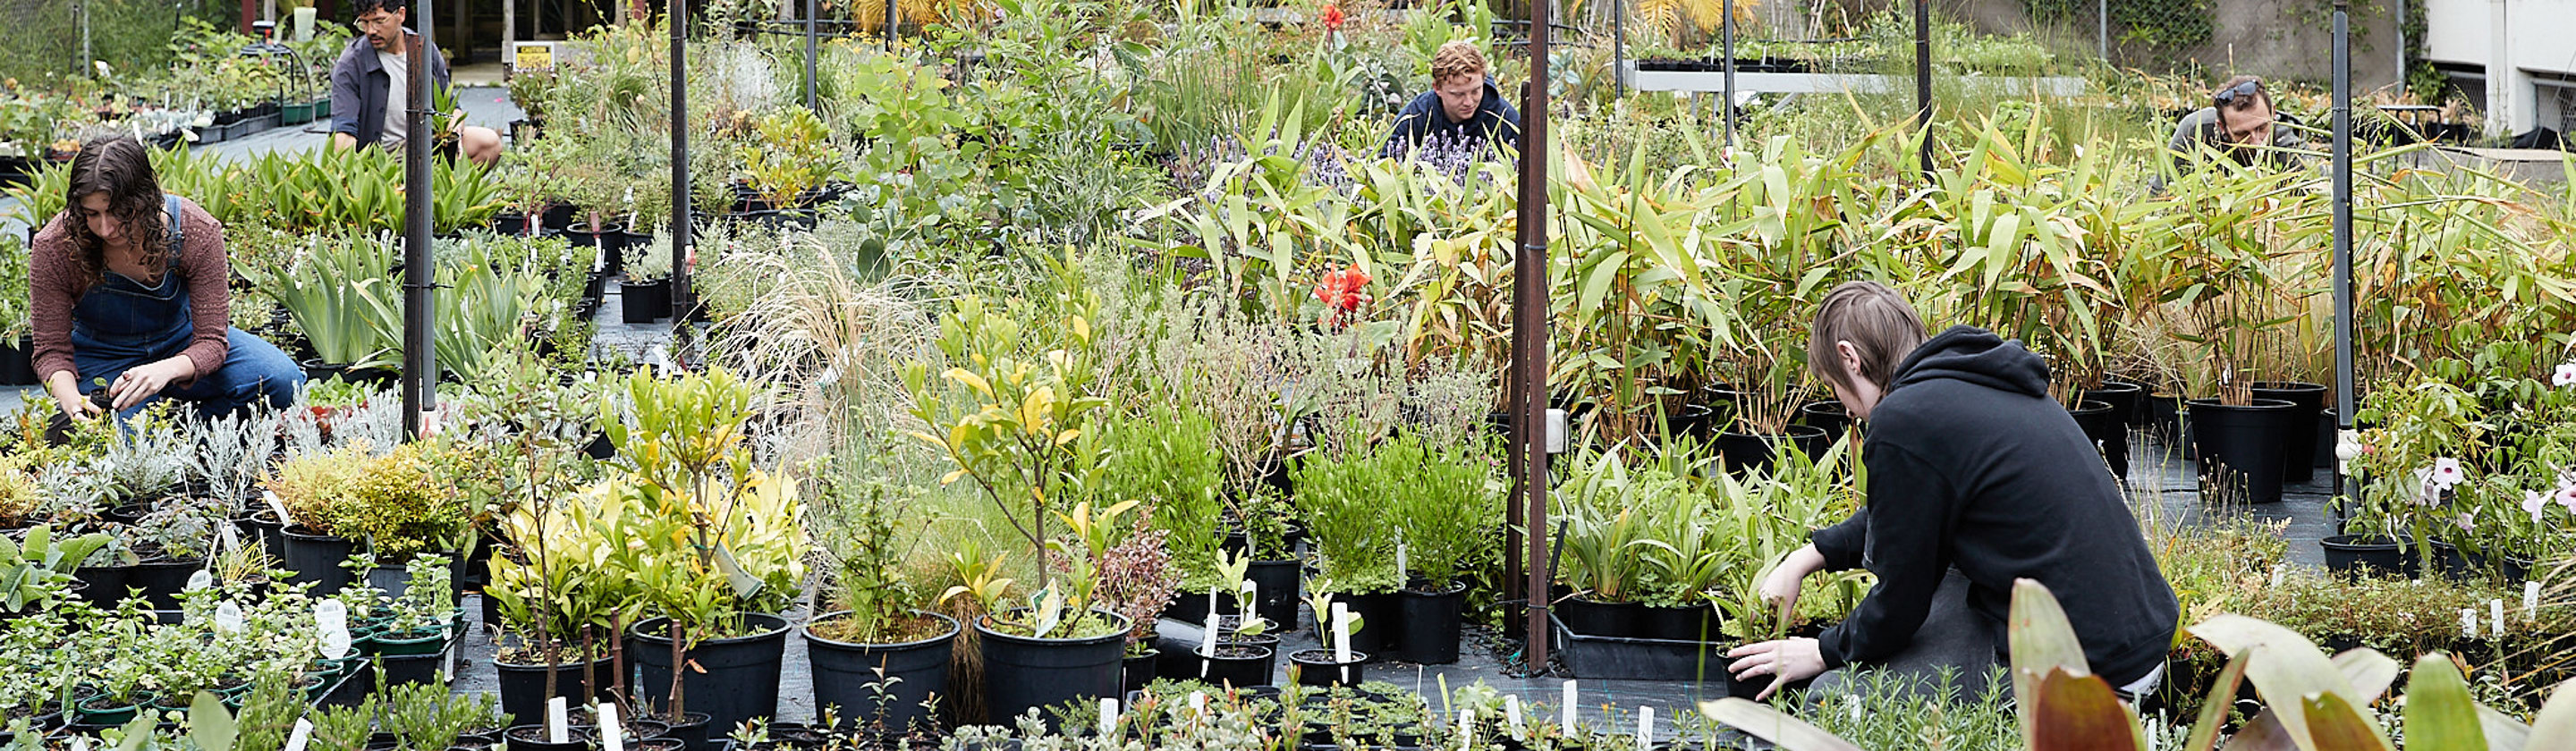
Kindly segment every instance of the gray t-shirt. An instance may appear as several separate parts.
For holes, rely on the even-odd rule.
[[[379,63],[389,78],[386,115],[378,145],[387,150],[398,150],[406,142],[408,121],[408,85],[407,61],[404,56],[385,51],[378,51]]]

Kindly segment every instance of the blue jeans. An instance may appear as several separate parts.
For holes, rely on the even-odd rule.
[[[213,373],[199,373],[192,381],[177,384],[119,413],[120,417],[128,417],[165,398],[191,402],[201,417],[214,418],[238,413],[259,402],[276,409],[291,405],[306,377],[294,360],[265,340],[236,328],[227,328],[228,353],[222,367]],[[84,394],[104,388],[93,380],[102,379],[111,384],[127,369],[150,361],[94,359],[82,356],[84,350],[75,349],[75,361]]]

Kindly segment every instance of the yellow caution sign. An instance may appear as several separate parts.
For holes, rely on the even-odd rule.
[[[520,42],[515,45],[513,60],[513,69],[519,71],[552,71],[555,67],[555,51],[554,44],[550,42]]]

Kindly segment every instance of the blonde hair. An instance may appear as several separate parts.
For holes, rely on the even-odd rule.
[[[1483,55],[1471,44],[1462,40],[1454,40],[1443,44],[1438,48],[1431,61],[1431,72],[1434,85],[1453,79],[1458,76],[1470,76],[1481,78],[1488,72],[1487,63]]]
[[[1839,389],[1850,387],[1837,354],[1837,342],[1851,342],[1860,361],[1861,374],[1883,390],[1889,387],[1900,362],[1926,339],[1924,327],[1913,307],[1897,291],[1876,282],[1852,281],[1835,286],[1820,304],[1811,328],[1808,362],[1810,373]]]

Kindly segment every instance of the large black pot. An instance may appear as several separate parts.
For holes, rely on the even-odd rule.
[[[915,610],[915,615],[937,620],[941,630],[936,636],[895,644],[865,644],[835,640],[814,634],[811,623],[802,630],[813,679],[814,706],[819,713],[825,706],[840,706],[839,717],[891,731],[939,730],[941,721],[923,708],[926,699],[940,696],[939,707],[954,704],[948,699],[948,677],[955,637],[961,632],[958,622],[944,615]],[[812,622],[826,622],[849,611],[839,611],[816,617]]]
[[[560,696],[575,706],[592,705],[611,698],[610,690],[614,684],[614,662],[604,657],[587,664],[571,663],[552,668],[556,674],[556,690],[551,695],[545,692],[545,681],[549,667],[541,664],[522,664],[502,662],[496,656],[493,660],[497,675],[500,709],[513,717],[542,719],[549,699]],[[586,700],[583,691],[585,666],[596,681],[594,688]]]
[[[1302,571],[1299,561],[1291,560],[1255,561],[1248,566],[1247,577],[1256,584],[1258,601],[1255,605],[1256,615],[1277,624],[1294,625],[1297,621],[1301,593]]]
[[[611,276],[623,274],[626,252],[650,246],[654,239],[653,233],[637,231],[631,227],[619,234],[618,240],[620,251],[616,253],[603,253],[601,260],[601,269]]]
[[[31,339],[23,337],[15,341],[0,341],[0,386],[21,386],[38,384],[38,378],[34,372],[32,360],[33,348]]]
[[[629,279],[621,283],[619,290],[621,298],[622,320],[629,324],[648,324],[671,315],[671,304],[668,278],[647,282],[640,282]]]
[[[2347,534],[2324,537],[2321,541],[2326,565],[2330,572],[2341,575],[2370,575],[2412,578],[2419,567],[2405,539],[2381,535],[2363,535]]]
[[[78,567],[74,572],[75,580],[83,584],[78,591],[81,598],[92,605],[103,608],[112,608],[129,595],[128,580],[133,566]]]
[[[1275,658],[1272,648],[1265,646],[1234,644],[1219,644],[1216,654],[1210,655],[1203,646],[1194,655],[1200,665],[1199,678],[1214,686],[1251,687],[1271,684]]]
[[[692,666],[683,679],[684,702],[688,711],[707,713],[713,727],[730,728],[752,718],[776,715],[781,668],[789,621],[775,615],[749,614],[742,616],[755,633],[748,636],[703,640],[682,655]],[[667,619],[655,618],[636,623],[629,631],[628,659],[641,670],[636,692],[647,701],[655,715],[669,715],[668,692],[673,677],[670,630]]]
[[[1722,636],[1717,619],[1713,617],[1713,609],[1709,607],[1661,607],[1640,605],[1637,612],[1642,616],[1638,621],[1637,634],[1643,638],[1676,641],[1703,642]]]
[[[1644,638],[1643,620],[1645,606],[1639,603],[1595,601],[1580,597],[1564,599],[1551,607],[1554,613],[1568,630],[1578,635],[1632,638]]]
[[[204,568],[204,559],[156,559],[143,562],[135,566],[128,572],[126,585],[138,589],[155,610],[179,610],[178,598],[191,575]]]
[[[564,236],[570,245],[596,248],[603,264],[611,263],[608,259],[619,259],[628,246],[631,234],[618,224],[604,224],[595,231],[586,227],[578,227],[565,231]],[[621,270],[623,264],[617,264]]]
[[[1848,412],[1839,400],[1819,400],[1807,403],[1800,408],[1799,418],[1804,424],[1825,431],[1828,443],[1842,437],[1851,424]]]
[[[1028,710],[1119,695],[1124,664],[1124,644],[1129,621],[1123,615],[1094,611],[1116,622],[1118,628],[1104,635],[1071,639],[1035,638],[1003,633],[990,627],[990,615],[974,622],[980,642],[985,680],[986,705],[989,723],[1008,725]]]
[[[2293,405],[2293,413],[2285,436],[2282,479],[2286,483],[2305,483],[2314,479],[2315,456],[2319,445],[2318,420],[2324,409],[2326,386],[2312,383],[2259,381],[2253,384],[2252,394],[2255,398],[2287,401]]]
[[[2139,421],[2135,423],[2169,445],[2181,436],[2181,413],[2179,397],[2168,394],[2147,393],[2140,398]]]
[[[2089,441],[2096,446],[2105,463],[2115,476],[2125,480],[2128,475],[2126,429],[2119,419],[2115,408],[2104,402],[2087,400],[2069,411]]]
[[[288,579],[288,583],[312,583],[310,594],[317,596],[335,594],[355,579],[355,575],[340,565],[355,551],[357,542],[349,539],[319,534],[310,529],[290,526],[281,532],[285,539],[283,565],[294,574]]]
[[[1369,653],[1381,659],[1392,659],[1397,633],[1401,629],[1402,609],[1396,593],[1386,593],[1356,595],[1345,593],[1332,594],[1333,601],[1343,603],[1346,610],[1363,621],[1360,628],[1351,638],[1350,642],[1352,651]],[[1318,634],[1331,627],[1329,612],[1316,614]]]
[[[2142,413],[2145,391],[2140,385],[2127,381],[2106,379],[2099,387],[2084,390],[2082,400],[2103,402],[2111,407],[2114,415],[2124,426],[2136,426],[2143,422]]]
[[[1158,650],[1149,650],[1141,654],[1122,657],[1121,678],[1122,695],[1141,691],[1157,677],[1160,669],[1159,664],[1162,653]]]
[[[2308,423],[2292,423],[2295,407],[2287,401],[2256,399],[2250,405],[2227,405],[2214,400],[2194,400],[2189,401],[2189,428],[2193,444],[2197,447],[2204,496],[2220,500],[2256,503],[2277,503],[2281,498],[2283,453],[2291,427]]]
[[[285,557],[285,540],[283,534],[284,525],[275,512],[264,507],[238,516],[235,520],[236,527],[247,541],[256,543],[272,560],[283,561]]]
[[[1781,444],[1785,442],[1812,456],[1821,452],[1816,445],[1820,440],[1830,447],[1830,440],[1826,431],[1812,426],[1791,424],[1786,427],[1783,435],[1761,435],[1724,431],[1717,434],[1712,443],[1715,449],[1721,453],[1725,471],[1739,476],[1759,472],[1768,472]]]
[[[1448,664],[1458,661],[1466,588],[1463,582],[1454,582],[1444,591],[1433,592],[1407,588],[1396,593],[1400,614],[1396,623],[1394,648],[1397,653],[1391,659],[1423,664]]]
[[[1356,686],[1365,680],[1364,669],[1371,656],[1363,652],[1352,652],[1353,661],[1346,663],[1335,662],[1332,650],[1314,649],[1301,651],[1290,654],[1290,661],[1297,672],[1296,681],[1299,685],[1323,687],[1338,685]]]
[[[560,232],[570,229],[575,218],[576,208],[568,204],[560,204],[548,207],[539,217],[540,222],[543,229]]]

